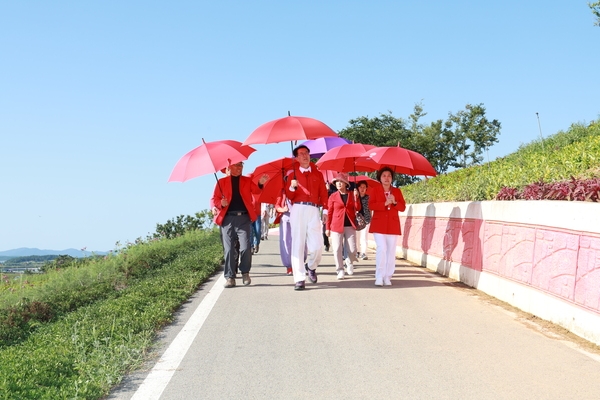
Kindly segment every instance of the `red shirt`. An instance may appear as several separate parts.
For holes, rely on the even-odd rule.
[[[287,197],[294,204],[300,202],[308,202],[313,203],[319,206],[325,206],[327,203],[328,195],[323,176],[321,172],[319,172],[315,164],[310,164],[311,172],[300,172],[299,164],[296,164],[294,170],[288,172],[286,186],[285,188]],[[299,181],[295,191],[290,190],[290,183],[293,178]]]
[[[346,204],[344,204],[340,191],[336,191],[329,197],[327,209],[328,209],[328,216],[326,224],[326,229],[335,232],[340,233],[344,233],[344,224],[345,216],[347,215],[353,227],[356,229],[355,220],[356,222],[356,211],[360,210],[360,201],[356,201],[353,192],[348,192],[347,195],[348,196]]]
[[[370,225],[369,232],[374,233],[401,235],[400,218],[398,213],[405,210],[406,204],[400,189],[393,187],[390,188],[391,194],[393,194],[397,203],[396,205],[392,204],[386,206],[385,203],[387,199],[383,188],[380,184],[370,190],[369,207],[373,213]]]
[[[218,180],[217,184],[215,186],[211,203],[215,205],[219,208],[219,212],[214,220],[216,224],[221,225],[229,206],[225,207],[221,207],[221,201],[222,197],[226,198],[229,204],[231,204],[232,194],[232,185],[230,176],[226,176]],[[255,221],[257,217],[252,198],[252,194],[259,194],[262,190],[248,177],[240,175],[239,188],[240,195],[251,221]]]

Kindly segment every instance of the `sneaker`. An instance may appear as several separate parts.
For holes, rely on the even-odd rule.
[[[288,275],[292,275],[293,273],[293,271],[291,267],[287,267],[286,270],[286,274]]]
[[[390,278],[384,278],[384,282],[383,282],[385,286],[392,286],[392,283]]]
[[[254,253],[258,253],[259,251],[259,245],[257,244],[254,248]]]
[[[347,274],[349,275],[353,275],[354,271],[354,267],[352,261],[351,263],[350,259],[346,259],[345,264],[346,262]]]
[[[299,281],[295,283],[294,291],[295,290],[304,290],[305,288],[305,282],[303,281]]]
[[[236,286],[236,282],[234,278],[227,278],[226,282],[224,286],[226,288],[232,288]]]
[[[375,284],[375,286],[383,286],[383,282],[382,279],[376,279]]]
[[[244,286],[247,286],[251,284],[251,279],[249,273],[243,273],[242,276],[242,281]]]
[[[314,270],[308,269],[308,274],[309,278],[312,283],[317,283],[317,277],[316,270]]]
[[[337,279],[340,280],[344,279],[344,270],[342,269],[337,272]]]
[[[368,258],[366,254],[364,253],[362,253],[360,258],[363,260],[368,260]]]

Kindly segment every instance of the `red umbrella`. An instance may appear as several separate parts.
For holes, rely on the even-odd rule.
[[[215,173],[216,179],[216,172],[228,167],[230,165],[242,161],[247,160],[250,154],[256,151],[253,147],[242,145],[240,141],[228,140],[215,141],[206,143],[202,138],[203,144],[184,155],[176,164],[167,182],[183,182],[196,177],[211,173]]]
[[[355,176],[350,175],[348,179],[352,182],[366,181],[369,187],[370,186],[371,187],[376,185],[380,185],[382,184],[378,181],[365,175],[361,175]]]
[[[316,139],[322,137],[338,137],[336,132],[322,122],[312,118],[295,116],[289,116],[278,119],[265,123],[254,130],[246,139],[243,143],[244,145],[255,144],[277,143],[286,141],[307,140]]]
[[[261,203],[265,203],[274,204],[285,184],[284,178],[288,171],[292,169],[295,162],[293,158],[284,157],[258,166],[254,170],[252,179],[257,183],[260,177],[265,174],[269,176],[268,182],[265,185],[259,198]]]
[[[396,172],[414,176],[418,175],[433,176],[437,175],[436,171],[424,156],[417,152],[397,146],[398,147],[378,147],[367,150],[363,155],[370,158],[381,166],[389,166]]]
[[[262,164],[256,167],[252,174],[256,177],[255,182],[258,182],[259,178],[264,174],[268,174],[270,182],[276,178],[280,180],[282,179],[286,172],[292,169],[295,161],[293,158],[285,157]]]
[[[331,170],[341,172],[351,172],[362,171],[367,172],[376,171],[380,165],[369,158],[362,155],[367,151],[376,147],[371,145],[366,145],[358,143],[347,144],[336,147],[326,152],[319,160],[316,164],[321,170]]]

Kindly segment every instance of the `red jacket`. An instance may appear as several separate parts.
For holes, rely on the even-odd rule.
[[[217,185],[216,183],[211,201],[219,210],[219,212],[214,220],[217,225],[221,225],[225,216],[229,206],[222,208],[221,205],[221,200],[224,195],[230,205],[232,197],[232,189],[231,178],[229,175],[218,180]],[[248,212],[251,221],[255,221],[257,217],[252,198],[252,193],[257,194],[261,192],[261,188],[248,177],[244,176],[240,176],[239,189],[242,200]]]
[[[373,213],[370,225],[369,232],[375,233],[401,235],[400,218],[398,213],[405,210],[406,204],[400,189],[391,186],[391,194],[393,194],[397,203],[396,205],[391,204],[387,206],[384,205],[387,200],[382,185],[377,185],[370,189],[369,208]]]
[[[355,230],[356,228],[356,213],[361,207],[360,201],[357,201],[353,192],[348,191],[348,198],[346,204],[344,204],[340,192],[336,191],[329,197],[327,209],[328,211],[328,216],[326,224],[326,229],[335,232],[340,233],[344,232],[344,218],[346,214]]]
[[[310,202],[322,206],[327,206],[328,195],[323,176],[314,163],[310,164],[311,171],[304,173],[300,172],[298,163],[296,163],[294,170],[289,171],[287,175],[287,180],[285,186],[286,194],[288,198],[293,204],[299,202]],[[294,179],[294,171],[295,173],[295,178],[298,182],[298,185],[295,191],[291,191],[290,186],[291,180]]]

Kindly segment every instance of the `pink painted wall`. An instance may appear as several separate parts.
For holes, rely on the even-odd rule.
[[[461,267],[493,274],[537,289],[600,314],[600,233],[575,230],[534,224],[466,217],[453,210],[447,216],[401,215],[403,235],[398,239],[398,246],[438,257],[443,260],[459,263]]]

